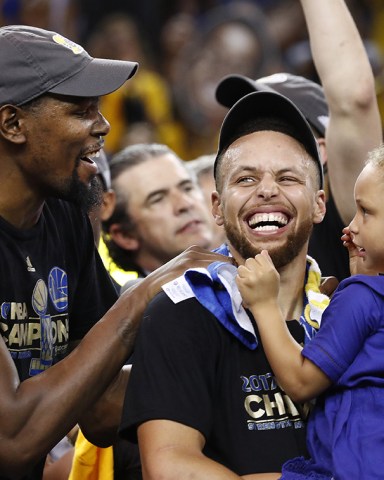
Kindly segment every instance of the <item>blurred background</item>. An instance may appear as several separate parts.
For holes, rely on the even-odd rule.
[[[226,110],[216,102],[214,94],[217,83],[224,76],[231,73],[243,74],[255,78],[283,71],[294,73],[318,81],[317,74],[312,62],[305,23],[298,0],[44,0],[0,0],[0,21],[1,25],[16,24],[28,24],[56,31],[84,46],[91,55],[108,58],[136,60],[140,63],[139,73],[117,92],[102,98],[101,110],[111,124],[111,131],[106,140],[106,152],[109,157],[125,146],[140,142],[156,142],[168,144],[184,161],[216,151],[217,134]],[[382,118],[384,118],[384,0],[345,0],[364,40],[376,79],[378,97]]]

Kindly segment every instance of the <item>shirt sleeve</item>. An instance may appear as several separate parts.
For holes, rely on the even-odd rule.
[[[366,339],[379,327],[380,307],[377,296],[371,288],[363,283],[356,282],[348,283],[346,287],[337,290],[332,299],[329,306],[324,313],[320,329],[316,336],[302,351],[302,355],[310,360],[318,366],[333,382],[337,382],[362,350]]]

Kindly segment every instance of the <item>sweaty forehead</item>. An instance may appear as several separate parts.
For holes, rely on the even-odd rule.
[[[306,152],[302,145],[293,138],[279,132],[267,131],[258,131],[240,138],[231,144],[221,159],[219,176],[223,179],[234,172],[244,169],[255,170],[266,170],[277,171],[289,169],[294,169],[307,171],[308,162],[314,163]]]

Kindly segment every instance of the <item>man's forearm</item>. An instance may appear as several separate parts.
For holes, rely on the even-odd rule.
[[[0,359],[2,367],[2,375],[0,381],[0,409],[1,413],[0,432],[3,448],[0,454],[0,470],[7,475],[15,475],[26,472],[38,459],[42,457],[77,423],[80,416],[98,400],[119,372],[132,350],[134,338],[145,306],[145,296],[143,291],[138,289],[137,292],[117,301],[115,305],[90,331],[70,355],[44,372],[20,383],[17,372],[3,341],[0,345]],[[120,391],[124,390],[122,383]]]
[[[344,0],[300,0],[301,2],[307,25],[313,59],[320,78],[328,97],[328,103],[335,96],[337,102],[348,95],[350,90],[360,88],[358,84],[362,80],[372,82],[372,72],[367,54],[362,40],[356,25],[346,5]],[[336,67],[342,65],[342,69]],[[354,78],[354,82],[349,81]]]

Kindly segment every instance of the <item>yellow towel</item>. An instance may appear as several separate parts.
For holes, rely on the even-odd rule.
[[[311,257],[307,255],[307,275],[305,288],[305,301],[304,310],[300,320],[300,322],[303,326],[305,330],[305,341],[311,340],[320,326],[322,315],[324,311],[329,304],[330,300],[328,296],[320,293],[321,273],[317,262]]]
[[[95,446],[86,439],[80,429],[75,444],[75,449],[72,467],[68,480],[113,480],[114,476],[113,461],[113,447],[102,448]]]

